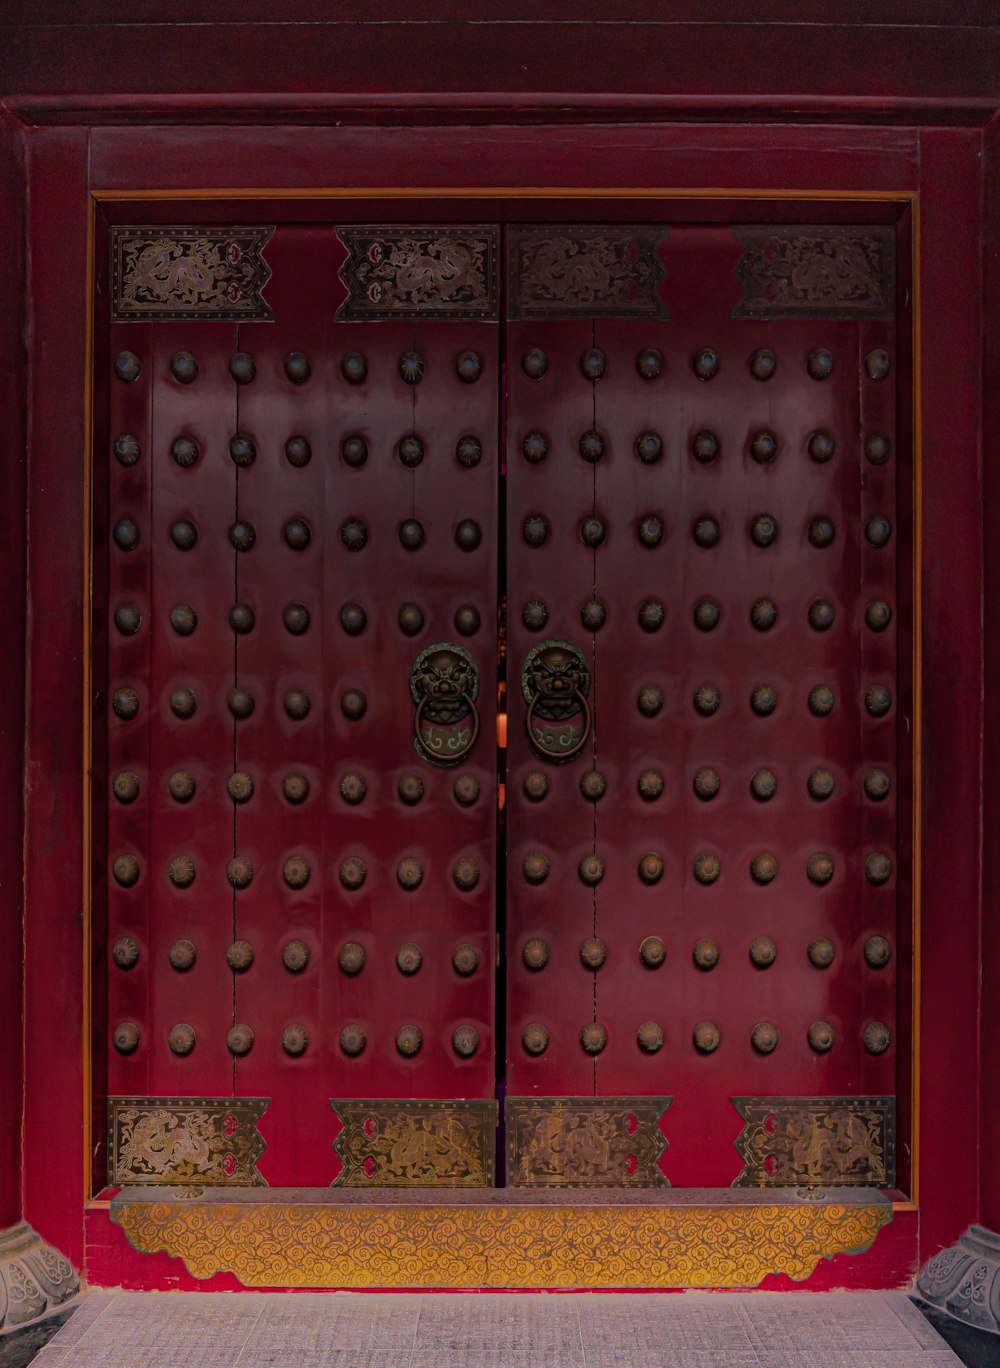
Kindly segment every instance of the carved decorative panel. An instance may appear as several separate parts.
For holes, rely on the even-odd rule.
[[[496,321],[498,314],[498,278],[499,232],[497,228],[438,226],[423,227],[382,226],[339,228],[339,236],[350,254],[338,274],[349,292],[336,317],[346,321],[379,321],[403,319]]]
[[[467,1193],[431,1202],[388,1201],[375,1194],[297,1192],[295,1201],[279,1200],[271,1193],[206,1194],[189,1199],[151,1200],[147,1194],[124,1192],[112,1199],[111,1216],[136,1250],[182,1258],[191,1274],[202,1279],[223,1271],[233,1273],[245,1286],[329,1288],[753,1288],[776,1273],[803,1282],[823,1258],[865,1252],[893,1217],[893,1206],[881,1193],[840,1191],[815,1201],[789,1193],[770,1194],[765,1204],[754,1194],[690,1189],[645,1199],[639,1193],[605,1194],[583,1204],[565,1201],[484,1202]]]
[[[334,1142],[334,1149],[344,1166],[333,1185],[344,1187],[414,1187],[479,1188],[493,1185],[496,1105],[490,1101],[331,1100],[331,1106],[344,1127]]]
[[[657,1164],[667,1144],[658,1122],[673,1100],[669,1097],[549,1098],[508,1098],[506,1104],[508,1183],[519,1187],[647,1187],[667,1184]]]
[[[744,252],[735,270],[743,288],[743,297],[734,311],[734,318],[891,318],[894,313],[894,237],[892,228],[869,225],[862,227],[766,226],[733,227]]]
[[[546,224],[513,226],[508,231],[508,318],[515,320],[539,318],[558,319],[583,318],[667,318],[669,314],[659,291],[666,273],[659,253],[668,229],[654,225],[567,226]]]
[[[221,1097],[191,1098],[157,1097],[113,1097],[108,1099],[109,1141],[108,1181],[111,1186],[206,1184],[217,1186],[266,1186],[256,1166],[267,1145],[257,1128],[270,1099]]]
[[[275,230],[268,227],[137,227],[117,226],[112,229],[112,321],[199,320],[269,320],[274,316],[261,294],[272,274],[261,252]]]
[[[895,1183],[895,1100],[891,1097],[734,1097],[732,1102],[745,1124],[735,1146],[745,1166],[732,1186],[744,1187],[857,1186],[893,1187]]]

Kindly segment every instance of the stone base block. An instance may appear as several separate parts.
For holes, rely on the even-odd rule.
[[[932,1258],[921,1273],[917,1283],[917,1294],[928,1305],[962,1323],[1000,1336],[1000,1235],[974,1224],[955,1244]]]
[[[55,1249],[44,1243],[36,1232],[25,1222],[0,1232],[0,1337],[61,1311],[80,1293],[80,1281],[70,1264]]]

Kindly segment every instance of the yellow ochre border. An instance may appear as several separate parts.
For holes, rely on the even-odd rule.
[[[90,196],[96,201],[142,201],[271,199],[275,200],[416,199],[462,199],[473,200],[493,198],[540,199],[702,200],[713,198],[738,200],[899,202],[916,201],[918,192],[907,190],[798,190],[709,187],[688,188],[666,187],[633,188],[627,187],[374,187],[259,187],[149,190],[93,189]]]
[[[83,685],[83,801],[82,812],[83,868],[82,909],[83,983],[82,1077],[83,1085],[83,1190],[85,1201],[93,1196],[92,1177],[93,1024],[92,995],[93,934],[92,842],[93,686],[93,486],[94,421],[93,404],[95,338],[94,333],[95,222],[96,202],[92,196],[88,203],[86,238],[85,342],[84,373],[84,460],[83,483],[84,522],[83,532],[84,638],[82,645]]]
[[[903,203],[911,207],[912,369],[912,585],[913,609],[912,706],[913,739],[911,761],[912,784],[911,995],[911,1178],[909,1198],[893,1203],[894,1211],[912,1211],[918,1208],[920,1181],[921,865],[922,759],[922,494],[920,204],[917,190],[840,190],[725,187],[585,187],[517,186],[464,187],[428,186],[331,186],[323,187],[263,187],[156,189],[94,188],[89,193],[87,226],[86,330],[87,350],[85,361],[84,579],[86,598],[84,615],[83,820],[84,855],[83,884],[83,1071],[84,1097],[83,1154],[85,1203],[92,1198],[92,880],[92,655],[93,571],[92,518],[94,435],[93,431],[95,218],[99,202],[286,200],[483,200],[487,199],[621,201],[731,200],[736,201]]]

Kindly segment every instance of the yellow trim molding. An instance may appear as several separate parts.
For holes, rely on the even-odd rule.
[[[112,1200],[111,1213],[137,1251],[179,1257],[198,1279],[228,1271],[247,1287],[460,1289],[595,1288],[752,1288],[772,1273],[801,1281],[810,1276],[822,1258],[865,1252],[894,1215],[891,1203],[874,1192],[827,1191],[821,1198],[744,1194],[727,1191],[678,1194],[676,1200],[589,1196],[585,1205],[574,1205],[560,1194],[550,1201],[482,1200],[442,1200],[439,1193],[414,1192],[410,1201],[383,1201],[361,1192],[352,1200],[327,1194],[256,1192],[234,1199],[232,1190],[156,1197],[128,1188]]]

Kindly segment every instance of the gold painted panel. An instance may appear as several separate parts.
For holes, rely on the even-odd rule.
[[[874,1194],[863,1202],[821,1200],[802,1202],[659,1204],[628,1202],[608,1205],[443,1203],[384,1204],[262,1200],[145,1198],[126,1191],[112,1200],[111,1213],[137,1251],[180,1257],[195,1278],[229,1271],[247,1287],[336,1288],[752,1288],[773,1273],[804,1281],[824,1257],[865,1252],[892,1217],[891,1203]]]

